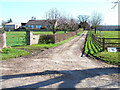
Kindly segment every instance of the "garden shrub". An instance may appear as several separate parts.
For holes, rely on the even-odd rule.
[[[44,35],[40,36],[39,44],[40,43],[44,44],[55,43],[55,36],[53,35]]]
[[[44,44],[53,43],[57,43],[61,41],[65,40],[77,34],[75,33],[77,32],[70,32],[68,33],[58,34],[48,35],[44,35],[40,36],[40,38],[39,43]],[[81,30],[78,30],[79,33]]]

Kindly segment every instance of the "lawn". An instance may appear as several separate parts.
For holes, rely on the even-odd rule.
[[[87,37],[85,45],[84,44],[84,49],[83,49],[86,55],[92,57],[92,58],[96,58],[101,60],[105,62],[117,65],[120,65],[120,58],[119,60],[118,56],[120,53],[120,52],[115,52],[117,53],[113,52],[108,52],[106,51],[100,52],[100,50],[92,41],[92,39],[90,35],[90,32],[89,32]],[[111,34],[112,34],[112,33],[116,33],[115,34],[112,35],[114,35],[116,34],[117,35],[116,32],[107,32]],[[110,36],[106,36],[106,37],[110,37]],[[105,35],[104,33],[103,35]],[[113,36],[111,35],[111,37]]]

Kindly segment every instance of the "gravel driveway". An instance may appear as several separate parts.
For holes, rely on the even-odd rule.
[[[82,53],[83,44],[84,44],[87,31],[85,31],[79,36],[57,47],[46,50],[41,53],[38,54],[38,55],[31,57],[22,57],[15,59],[6,60],[0,61],[1,71],[2,71],[0,77],[1,75],[1,88],[117,88],[119,87],[120,89],[120,82],[119,78],[120,74],[119,72],[120,68],[117,68],[119,67],[113,65],[109,65],[100,61],[92,59],[85,57],[86,56],[81,57]]]

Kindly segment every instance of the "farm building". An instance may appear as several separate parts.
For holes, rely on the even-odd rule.
[[[26,25],[27,28],[32,29],[52,29],[54,24],[55,28],[57,25],[57,21],[55,20],[29,20]]]
[[[20,24],[12,23],[6,23],[4,26],[4,30],[9,31],[14,30],[19,28]]]
[[[118,29],[118,25],[104,25],[97,27],[97,30],[108,31],[118,31],[119,27]]]
[[[24,28],[26,27],[26,23],[21,23],[21,27],[25,27]]]

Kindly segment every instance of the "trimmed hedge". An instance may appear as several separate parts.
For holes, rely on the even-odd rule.
[[[53,35],[44,35],[40,36],[39,44],[40,43],[44,44],[55,43],[55,36]]]
[[[68,32],[70,33],[59,34],[45,35],[40,36],[40,38],[39,43],[42,44],[56,43],[60,42],[61,41],[65,40],[77,34],[75,33],[77,32]],[[82,31],[80,30],[76,31],[78,32]]]

